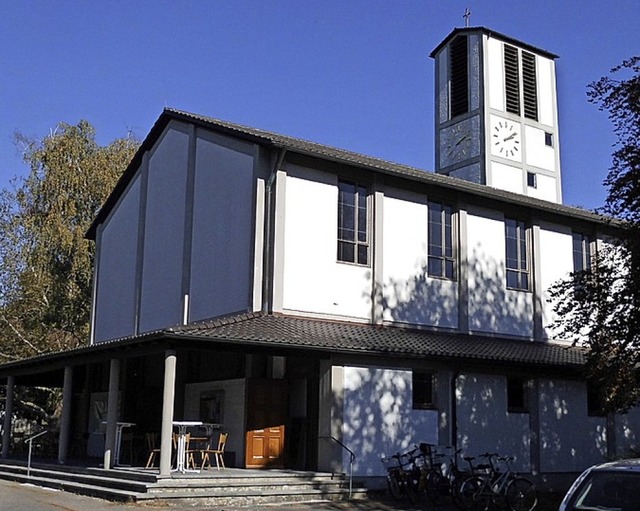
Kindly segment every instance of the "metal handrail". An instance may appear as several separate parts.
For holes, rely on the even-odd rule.
[[[350,462],[349,485],[349,500],[352,496],[353,480],[353,465],[355,461],[356,457],[355,453],[345,445],[338,439],[332,436],[320,436],[319,439],[328,439],[334,441],[350,454]]]
[[[49,430],[44,430],[29,438],[24,440],[24,443],[28,443],[29,444],[28,453],[27,476],[28,477],[30,477],[31,462],[32,450],[32,443],[34,439],[39,437],[49,432],[47,431]]]

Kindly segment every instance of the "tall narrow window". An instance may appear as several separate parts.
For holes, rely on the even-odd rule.
[[[340,181],[338,185],[338,230],[337,234],[338,240],[338,261],[367,265],[369,248],[368,237],[368,222],[367,191],[366,187],[352,182]]]
[[[412,374],[412,391],[413,395],[412,404],[412,409],[432,409],[435,407],[434,384],[434,374],[429,372],[418,372],[414,371]]]
[[[450,58],[449,65],[450,78],[451,116],[452,118],[465,113],[469,112],[468,89],[468,69],[467,65],[468,57],[467,36],[457,36],[450,45]]]
[[[583,234],[574,232],[572,235],[573,241],[573,252],[574,272],[587,271],[591,269],[591,257],[590,240],[588,236]]]
[[[456,277],[456,264],[453,242],[454,235],[453,230],[453,206],[435,202],[428,202],[428,267],[427,272],[428,276],[454,280]]]
[[[505,219],[505,226],[506,256],[506,274],[507,288],[518,290],[528,291],[530,286],[529,281],[529,252],[527,232],[525,222],[513,219]]]
[[[507,378],[507,408],[510,413],[526,413],[529,411],[528,394],[528,382],[521,378],[509,377],[511,378]]]
[[[523,95],[524,117],[538,121],[538,110],[536,70],[536,58],[533,54],[523,51],[522,54],[522,69],[523,91]]]
[[[517,48],[509,45],[504,45],[504,52],[505,85],[506,107],[506,111],[515,114],[520,115],[520,86],[519,71],[518,52]]]

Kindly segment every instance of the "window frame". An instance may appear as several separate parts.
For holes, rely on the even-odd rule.
[[[505,232],[505,281],[507,289],[525,292],[531,292],[531,245],[529,227],[525,221],[515,218],[504,218]],[[513,221],[515,229],[515,237],[509,236],[509,226]],[[510,283],[510,276],[515,275],[516,279],[515,285]],[[509,255],[515,247],[515,259]],[[515,268],[509,265],[513,259],[516,263]]]
[[[583,271],[591,271],[592,265],[592,238],[587,234],[577,231],[572,231],[572,245],[573,267],[573,272],[576,273]],[[576,264],[580,258],[580,265]],[[575,249],[579,247],[579,251]]]
[[[349,179],[339,179],[337,187],[338,191],[337,206],[337,249],[336,254],[337,262],[365,267],[370,265],[371,256],[370,251],[370,222],[369,187],[361,182]],[[353,187],[353,201],[349,202],[343,200],[346,187]],[[344,213],[349,209],[353,210],[349,216]],[[364,250],[365,261],[363,263],[361,250]],[[347,217],[351,218],[350,226],[347,221]],[[351,231],[351,236],[346,235]],[[352,249],[350,254],[348,247]],[[364,209],[364,220],[362,217]]]
[[[435,388],[436,386],[436,375],[434,371],[412,370],[412,410],[432,410],[437,409]],[[427,390],[418,392],[416,390],[422,385],[427,385]],[[417,399],[423,395],[425,399]]]
[[[427,202],[427,263],[426,272],[429,277],[452,281],[456,281],[458,272],[457,265],[457,248],[456,210],[453,204],[443,201],[431,200]],[[436,243],[434,239],[435,225],[439,227],[439,237],[440,243]],[[437,208],[439,215],[439,223],[432,222],[432,215]],[[432,271],[432,261],[440,263],[440,272]],[[450,272],[447,270],[451,268]]]

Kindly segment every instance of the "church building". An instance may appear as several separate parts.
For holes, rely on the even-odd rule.
[[[386,473],[381,458],[423,442],[455,447],[468,456],[490,451],[515,457],[514,468],[552,486],[590,465],[638,449],[638,413],[603,416],[592,398],[584,375],[585,352],[555,335],[548,288],[571,272],[586,269],[613,227],[598,214],[562,204],[555,54],[482,27],[455,28],[432,52],[435,72],[435,173],[263,130],[169,108],[163,111],[87,233],[96,244],[91,340],[88,346],[0,366],[0,383],[13,386],[49,383],[63,387],[64,402],[58,458],[64,463],[75,448],[113,467],[118,422],[132,423],[136,433],[157,432],[161,437],[160,474],[169,474],[174,421],[217,423],[228,433],[227,459],[229,466],[348,472],[353,459],[353,475],[375,486]]]

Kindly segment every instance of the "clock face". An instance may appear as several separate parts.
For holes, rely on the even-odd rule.
[[[441,158],[445,166],[461,161],[471,156],[472,142],[472,134],[469,128],[463,124],[457,124],[443,131],[443,146]]]
[[[491,134],[491,150],[492,154],[498,156],[509,159],[520,161],[522,152],[520,136],[520,125],[505,119],[496,119],[493,123]]]

